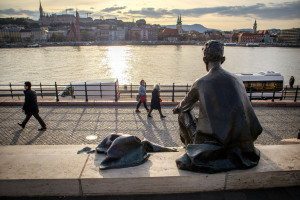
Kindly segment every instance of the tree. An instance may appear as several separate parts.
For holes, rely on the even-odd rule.
[[[211,34],[210,37],[211,40],[221,40],[222,36],[220,34],[214,33],[216,34]]]
[[[158,34],[158,40],[163,40],[164,38],[163,31],[159,31]]]
[[[3,39],[5,42],[9,42],[10,40],[10,39],[9,35],[5,35],[4,34]]]
[[[204,34],[200,34],[198,38],[199,41],[206,41],[206,38]]]
[[[280,35],[278,37],[278,43],[283,43],[284,41],[283,37]]]
[[[62,34],[57,33],[53,33],[50,39],[51,42],[62,42],[66,41],[66,37]]]
[[[28,24],[26,20],[26,18],[0,18],[0,25],[5,25],[12,24],[26,26]]]
[[[37,23],[27,23],[29,24],[25,27],[30,29],[33,28],[40,28],[40,25]]]
[[[82,30],[84,31],[81,31],[80,36],[81,34],[81,40],[84,41],[92,41],[93,39],[93,38],[86,30]]]
[[[180,35],[179,37],[179,41],[186,41],[187,39],[187,35],[185,33],[184,35]]]

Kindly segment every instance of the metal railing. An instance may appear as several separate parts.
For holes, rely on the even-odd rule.
[[[64,84],[58,84],[55,81],[54,85],[45,84],[39,83],[41,84],[32,85],[32,89],[36,91],[37,95],[42,98],[50,97],[54,97],[57,102],[61,99],[84,99],[87,103],[89,99],[100,100],[110,100],[116,102],[122,100],[135,100],[139,89],[139,85],[128,84],[124,85],[118,85],[117,83],[107,84],[100,83],[98,84],[89,84],[85,83],[80,85]],[[274,102],[274,99],[279,99],[292,100],[296,103],[298,96],[299,84],[294,88],[290,88],[286,85],[283,91],[279,91],[274,87],[273,91],[265,91],[264,87],[260,88],[255,87],[255,92],[251,86],[248,94],[250,101],[254,99],[262,100],[266,99],[270,99]],[[189,90],[191,86],[190,84],[182,85],[177,85],[174,83],[171,85],[160,85],[160,94],[161,98],[165,101],[173,101],[180,100],[185,97]],[[0,97],[7,97],[16,98],[20,99],[20,97],[24,96],[24,85],[18,84],[14,84],[10,83],[6,85],[0,83]],[[153,85],[146,85],[146,89],[148,98],[152,96],[151,95]],[[67,95],[64,95],[64,90],[69,87],[69,88],[80,87],[73,90],[71,89],[71,94]]]

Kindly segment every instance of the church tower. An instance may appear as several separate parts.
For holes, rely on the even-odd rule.
[[[75,23],[78,27],[79,25],[79,21],[80,17],[78,12],[76,8],[76,18]]]
[[[44,16],[44,14],[43,9],[41,4],[41,0],[40,2],[40,8],[39,6],[40,17],[40,21]]]
[[[80,28],[79,19],[80,19],[79,14],[76,8],[76,15],[75,28],[76,36],[76,40],[79,41],[81,40],[80,32]]]
[[[180,16],[178,16],[176,27],[177,31],[178,29],[178,34],[181,35],[183,34],[182,24],[181,15],[180,13]]]
[[[253,33],[255,34],[257,31],[257,23],[255,19],[255,22],[253,26]]]
[[[80,19],[79,14],[76,8],[76,18],[75,22],[76,23],[72,22],[70,28],[67,33],[67,40],[69,41],[78,42],[76,41],[81,41],[80,29],[80,25],[79,20]]]

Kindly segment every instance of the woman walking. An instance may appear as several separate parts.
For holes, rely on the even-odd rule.
[[[149,110],[146,104],[146,94],[145,81],[143,80],[140,81],[139,94],[139,103],[137,104],[136,111],[137,113],[141,112],[139,110],[139,108],[141,104],[142,102],[144,106],[148,113],[149,111]]]
[[[166,116],[163,115],[161,111],[161,107],[160,102],[161,101],[160,96],[160,87],[159,85],[155,85],[155,86],[152,92],[151,107],[151,108],[148,114],[148,117],[152,117],[151,112],[152,114],[153,109],[158,110],[161,118],[165,118]]]

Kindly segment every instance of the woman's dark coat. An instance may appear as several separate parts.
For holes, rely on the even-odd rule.
[[[152,92],[151,107],[153,109],[161,109],[160,100],[160,95],[158,90],[154,89]]]
[[[25,114],[38,114],[39,112],[38,106],[37,103],[37,99],[36,92],[32,90],[29,89],[24,91],[25,97],[25,101],[23,106],[23,110],[25,110]]]

